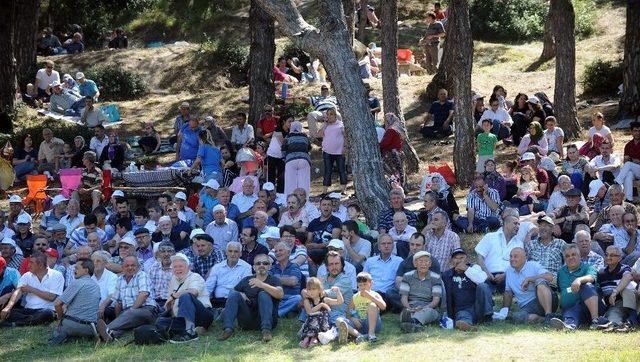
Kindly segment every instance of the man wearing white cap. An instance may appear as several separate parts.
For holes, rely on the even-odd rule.
[[[40,231],[45,232],[49,228],[56,224],[60,223],[61,218],[66,215],[66,208],[68,199],[60,194],[53,197],[52,202],[52,209],[44,212],[40,224]]]
[[[192,227],[194,227],[194,223],[196,214],[193,210],[187,206],[187,197],[184,192],[180,191],[181,192],[176,193],[174,197],[175,203],[178,208],[178,215],[180,219],[188,223]]]
[[[212,237],[216,246],[220,250],[226,250],[227,243],[237,241],[238,239],[238,226],[234,221],[226,217],[226,211],[223,205],[218,204],[213,209],[213,213],[214,221],[206,226],[205,232]]]
[[[76,79],[79,84],[79,91],[81,96],[86,97],[91,97],[95,99],[98,99],[100,95],[99,89],[95,82],[86,78],[83,72],[76,72]]]
[[[403,310],[401,314],[401,329],[406,332],[415,332],[421,330],[423,325],[437,321],[439,318],[438,308],[443,295],[443,283],[440,275],[429,270],[431,265],[431,254],[425,251],[418,251],[413,255],[412,259],[416,269],[408,272],[402,277],[402,281],[399,289]]]
[[[558,186],[552,193],[549,199],[548,204],[546,210],[546,214],[550,214],[562,206],[566,205],[567,201],[564,195],[565,192],[574,187],[569,176],[565,175],[558,176]],[[580,204],[583,206],[587,206],[586,201],[582,195],[581,197]],[[595,196],[588,196],[593,198]]]
[[[25,215],[29,216],[29,214],[24,211],[24,207],[22,203],[22,198],[17,195],[12,195],[9,199],[9,213],[7,223],[7,225],[15,231],[17,226],[16,223],[17,217],[21,215]]]
[[[340,203],[341,197],[341,193],[333,192],[328,195],[328,197],[332,202],[332,215],[336,216],[341,222],[345,222],[348,218],[347,208]]]
[[[32,218],[27,214],[22,214],[18,216],[16,222],[17,226],[16,231],[16,235],[13,236],[13,239],[16,243],[18,247],[22,250],[25,257],[29,257],[33,249],[33,245],[36,237],[31,231],[31,226]]]
[[[203,224],[206,225],[213,221],[213,207],[219,204],[217,197],[217,191],[220,187],[218,181],[211,179],[204,183],[203,184],[203,188],[199,195],[200,195],[199,203],[205,211],[203,218],[204,219]]]
[[[175,144],[177,140],[177,136],[179,132],[182,128],[188,122],[191,117],[190,112],[190,104],[187,102],[182,102],[178,109],[180,113],[176,118],[173,126],[174,134],[169,140],[170,144]]]
[[[22,255],[17,253],[17,246],[14,240],[10,238],[5,238],[0,241],[0,252],[1,256],[5,259],[7,267],[15,268],[17,271],[21,266],[24,259]]]
[[[142,261],[135,254],[137,246],[136,240],[129,236],[125,236],[117,243],[118,255],[112,257],[109,261],[106,266],[107,269],[117,274],[121,273],[123,271],[123,267],[124,259],[129,256],[135,256],[139,260],[139,264],[142,265]]]
[[[49,85],[52,87],[52,93],[50,97],[50,111],[65,115],[66,116],[80,116],[80,109],[85,107],[85,100],[81,96],[74,92],[62,89],[60,81],[55,81]]]

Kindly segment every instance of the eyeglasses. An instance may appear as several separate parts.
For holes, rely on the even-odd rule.
[[[175,208],[170,208],[172,209],[167,209],[167,212],[174,212],[179,211]]]
[[[254,262],[254,265],[257,266],[263,265],[264,266],[268,266],[272,263],[268,261],[263,261],[261,262]]]

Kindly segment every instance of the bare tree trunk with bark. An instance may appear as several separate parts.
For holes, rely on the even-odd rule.
[[[544,26],[543,45],[543,49],[539,59],[539,61],[546,61],[552,59],[556,54],[556,47],[554,34],[553,29],[553,19],[554,13],[551,12],[551,6]]]
[[[437,99],[437,93],[439,89],[448,89],[450,97],[453,93],[452,84],[452,76],[456,73],[452,66],[456,60],[455,57],[455,53],[451,48],[457,46],[456,44],[451,44],[450,38],[460,36],[456,34],[461,30],[451,25],[451,21],[449,19],[445,28],[446,34],[443,50],[443,54],[436,73],[426,88],[426,99],[430,101]]]
[[[356,17],[355,19],[356,12],[356,8],[355,4],[356,0],[342,0],[343,7],[345,15],[345,19],[347,27],[347,30],[350,35],[351,43],[352,43],[355,36],[355,25]]]
[[[636,117],[640,116],[640,1],[636,0],[627,0],[625,43],[625,49],[623,65],[623,93],[620,101],[619,114],[622,117]]]
[[[10,115],[13,111],[14,107],[15,95],[16,69],[14,56],[13,37],[13,32],[15,17],[15,10],[16,2],[12,0],[5,5],[0,13],[0,43],[0,132],[7,133],[11,133],[13,129],[12,121]]]
[[[575,15],[573,6],[570,0],[551,0],[551,7],[550,11],[555,13],[553,27],[555,35],[557,52],[556,57],[556,66],[554,95],[555,115],[559,125],[564,130],[566,138],[573,138],[580,135],[581,129],[577,117],[575,93]]]
[[[264,105],[269,104],[273,105],[275,97],[275,90],[273,82],[273,73],[275,50],[275,30],[274,19],[260,7],[257,1],[253,0],[251,2],[250,14],[251,34],[249,81],[249,122],[254,125],[260,119]]]
[[[360,17],[358,27],[357,39],[362,42],[364,43],[365,27],[366,29],[367,20],[368,4],[368,0],[360,0]]]
[[[400,94],[398,83],[398,66],[397,51],[398,47],[397,6],[397,0],[381,0],[380,4],[382,28],[381,36],[382,56],[382,71],[383,99],[384,113],[395,113],[399,118],[404,138],[403,147],[407,162],[406,167],[407,173],[416,173],[419,169],[419,158],[415,150],[410,144],[404,116],[401,105]]]
[[[378,215],[386,206],[388,198],[388,187],[383,175],[382,161],[377,142],[374,121],[365,98],[365,89],[358,72],[357,61],[351,47],[342,9],[341,0],[318,0],[319,11],[324,15],[321,19],[319,29],[307,23],[300,14],[293,0],[256,0],[264,9],[276,19],[283,32],[289,36],[301,49],[320,59],[332,81],[344,123],[347,142],[351,158],[356,195],[368,220],[375,224]]]
[[[16,0],[16,15],[21,20],[14,23],[14,45],[15,43],[14,53],[17,63],[17,75],[18,79],[24,79],[35,74],[36,68],[36,42],[38,31],[38,21],[40,2],[39,0]],[[22,89],[26,84],[18,84]]]

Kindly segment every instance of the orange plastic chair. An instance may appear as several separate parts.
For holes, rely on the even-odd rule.
[[[34,214],[38,215],[44,212],[46,208],[46,203],[48,202],[49,198],[46,193],[46,189],[48,180],[46,175],[27,175],[26,180],[27,185],[28,189],[28,195],[24,198],[22,202],[24,207],[26,208],[33,204],[32,209]]]

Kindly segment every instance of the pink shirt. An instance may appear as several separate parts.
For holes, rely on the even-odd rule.
[[[343,121],[337,121],[332,124],[327,124],[324,130],[324,136],[322,142],[322,148],[323,152],[334,155],[339,155],[343,154],[344,148]]]

